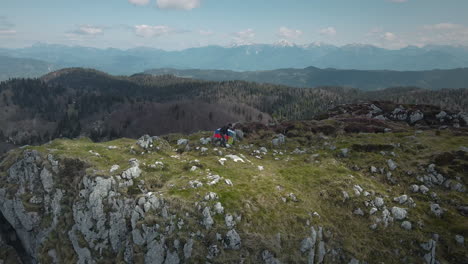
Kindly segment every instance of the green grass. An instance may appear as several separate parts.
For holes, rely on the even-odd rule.
[[[457,150],[461,146],[468,146],[468,136],[455,136],[449,131],[443,131],[437,137],[432,130],[417,134],[411,131],[406,133],[340,135],[324,140],[313,134],[306,137],[288,138],[287,144],[278,148],[285,154],[274,156],[269,142],[272,135],[268,134],[240,143],[267,147],[269,151],[261,160],[250,155],[252,150],[242,150],[235,146],[231,149],[221,149],[224,155],[229,154],[244,155],[251,162],[239,163],[228,160],[223,167],[218,163],[219,158],[211,145],[207,155],[194,149],[199,146],[199,138],[209,136],[212,132],[202,132],[187,136],[174,134],[163,137],[173,146],[171,150],[145,152],[135,144],[135,139],[122,139],[101,143],[94,143],[85,138],[74,140],[59,139],[45,145],[30,148],[45,154],[52,153],[56,159],[73,158],[89,163],[88,174],[110,177],[109,168],[116,163],[120,168],[114,175],[121,172],[129,167],[128,159],[138,158],[143,174],[138,180],[144,180],[148,191],[158,191],[179,208],[198,214],[194,206],[195,202],[202,201],[205,194],[211,191],[217,193],[226,213],[241,215],[243,220],[235,227],[241,234],[244,246],[253,248],[264,247],[287,253],[292,258],[304,259],[298,251],[300,242],[308,233],[311,225],[322,226],[331,232],[333,241],[356,258],[373,262],[400,263],[401,259],[390,260],[388,256],[394,256],[394,248],[400,249],[400,256],[413,256],[414,250],[419,250],[418,243],[428,240],[434,231],[444,237],[444,246],[453,251],[459,250],[453,239],[455,234],[468,235],[468,225],[466,219],[458,213],[450,201],[456,200],[459,204],[468,204],[467,193],[455,193],[440,187],[431,188],[440,198],[442,207],[447,210],[442,219],[437,219],[429,213],[430,198],[426,195],[409,193],[408,186],[413,183],[417,183],[415,175],[420,175],[424,172],[417,166],[430,164],[433,156],[438,153]],[[376,197],[355,197],[352,188],[357,184],[368,191],[374,191],[377,196],[385,197],[387,207],[397,206],[392,198],[406,193],[415,200],[417,207],[409,210],[409,219],[413,225],[413,231],[405,231],[399,226],[402,222],[396,222],[385,230],[380,226],[375,232],[368,227],[373,223],[368,216],[369,209],[363,203]],[[339,157],[340,148],[351,148],[354,144],[401,144],[393,150],[396,156],[383,155],[378,152],[360,152],[351,150],[348,157]],[[390,158],[398,164],[398,169],[392,172],[397,181],[397,185],[389,184],[384,175],[369,173],[370,165],[387,168],[386,162]],[[233,182],[234,186],[227,186],[223,180],[212,186],[207,185],[207,170]],[[191,141],[192,151],[177,153],[175,143],[178,138],[187,138]],[[226,232],[223,218],[218,215],[214,217],[216,224],[213,232]],[[18,155],[18,149],[3,161],[3,168],[11,164]],[[195,189],[189,188],[189,180],[198,180],[204,183],[203,187]],[[165,165],[164,169],[151,169],[149,165],[161,160]],[[306,154],[299,155],[289,154],[297,147],[309,150]],[[138,189],[132,187],[121,191],[131,196],[138,195]],[[290,193],[296,194],[299,202],[283,201]],[[353,210],[358,207],[367,213],[365,217],[353,215]],[[275,242],[277,233],[282,233],[282,248],[278,248]],[[198,227],[197,219],[184,219],[186,224]],[[343,202],[342,190],[348,192],[352,199]],[[337,150],[331,150],[323,144],[326,141],[337,146]],[[438,248],[441,260],[445,258],[448,251]],[[196,172],[189,171],[195,160],[199,160]],[[150,216],[142,222],[160,220]],[[419,229],[417,221],[422,221],[425,225]],[[100,157],[90,154],[90,150],[99,153]],[[311,159],[313,153],[319,154],[319,158]],[[118,149],[109,150],[107,146],[117,146]],[[353,166],[361,167],[359,171],[351,170]],[[420,262],[418,258],[409,257],[414,262]],[[452,178],[465,175],[446,175]],[[264,166],[264,171],[258,170],[258,166]],[[408,175],[406,171],[413,171],[413,176]],[[321,216],[312,216],[315,211]]]

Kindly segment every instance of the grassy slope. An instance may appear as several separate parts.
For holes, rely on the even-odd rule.
[[[439,233],[443,246],[438,247],[438,260],[447,261],[448,255],[467,258],[468,254],[454,242],[454,234],[468,235],[468,222],[448,201],[455,200],[460,204],[468,204],[468,196],[464,193],[456,193],[441,187],[430,188],[441,198],[441,206],[447,211],[441,220],[429,214],[430,196],[410,193],[407,186],[417,182],[415,175],[423,175],[423,171],[418,169],[418,165],[428,166],[434,154],[458,150],[460,146],[468,146],[468,136],[455,136],[447,130],[436,136],[432,130],[417,134],[412,131],[406,133],[341,135],[335,138],[321,139],[317,136],[305,142],[303,138],[289,139],[286,145],[280,148],[284,155],[274,154],[266,140],[252,139],[241,142],[242,145],[254,144],[254,148],[248,150],[240,149],[238,145],[231,149],[221,149],[224,154],[243,154],[250,161],[235,163],[229,159],[224,166],[220,165],[218,153],[210,145],[206,155],[195,149],[200,137],[210,135],[204,132],[189,136],[193,150],[179,154],[175,151],[175,140],[183,136],[173,135],[166,137],[174,149],[143,153],[131,138],[102,143],[93,143],[87,139],[73,140],[56,140],[48,144],[34,148],[44,153],[51,153],[60,158],[77,158],[89,163],[88,174],[109,176],[109,167],[114,164],[120,165],[119,173],[128,167],[129,158],[137,158],[144,172],[139,179],[144,180],[148,190],[162,193],[166,198],[176,201],[184,208],[190,208],[209,191],[217,193],[227,213],[242,215],[242,221],[236,227],[242,238],[243,245],[258,250],[265,248],[272,250],[288,262],[301,258],[299,250],[300,241],[308,235],[308,224],[322,226],[331,231],[330,239],[342,245],[343,249],[357,258],[375,263],[382,261],[399,263],[399,259],[388,260],[395,256],[395,249],[399,249],[400,259],[405,256],[419,264],[421,257],[414,255],[414,249],[420,250],[419,243],[428,241],[432,233]],[[417,207],[409,210],[409,220],[413,225],[413,231],[404,231],[398,221],[384,230],[381,226],[374,231],[369,228],[372,222],[364,202],[378,196],[384,196],[386,207],[399,206],[392,198],[406,193],[415,200]],[[378,152],[363,152],[351,151],[348,157],[342,159],[338,154],[340,148],[349,147],[355,144],[383,144],[400,143],[401,147],[393,149],[397,157],[384,156]],[[371,175],[368,169],[370,165],[386,168],[386,161],[391,157],[400,167],[392,174],[399,182],[395,185],[389,185],[382,174]],[[188,187],[189,180],[199,180],[206,184],[208,170],[226,179],[231,179],[234,185],[230,187],[223,183],[194,189]],[[356,183],[366,190],[376,192],[374,197],[356,197],[352,189]],[[270,150],[261,160],[250,155],[252,150],[264,145]],[[212,232],[226,233],[224,221],[218,214],[215,218],[216,227]],[[148,168],[156,161],[162,161],[166,167],[161,170]],[[306,148],[309,153],[298,155],[289,153],[297,147]],[[299,201],[282,202],[289,193],[294,193]],[[366,213],[364,217],[353,215],[353,210],[359,207]],[[347,191],[352,198],[343,202],[342,191]],[[324,141],[336,145],[337,151],[324,146]],[[447,177],[463,176],[464,185],[468,185],[466,175],[443,175]],[[281,249],[276,242],[276,233],[281,233]],[[137,195],[134,189],[128,188],[127,195]],[[354,164],[364,169],[358,171],[350,170]],[[195,164],[200,168],[193,172],[189,169]],[[99,153],[100,157],[90,154],[90,150]],[[424,227],[418,227],[417,221],[423,221]],[[111,145],[119,147],[113,150],[106,148]],[[321,155],[315,159],[310,156],[315,153]],[[408,176],[406,172],[412,170],[414,176]],[[264,170],[260,171],[257,166],[263,166]],[[321,216],[312,216],[315,211]],[[180,158],[170,157],[176,155]]]

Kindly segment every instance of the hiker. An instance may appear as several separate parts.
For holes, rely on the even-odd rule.
[[[220,129],[221,139],[221,145],[224,147],[226,147],[227,138],[229,135],[229,131],[232,127],[232,124],[229,123],[228,125],[224,126]]]

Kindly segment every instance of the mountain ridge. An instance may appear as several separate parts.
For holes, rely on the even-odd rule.
[[[212,69],[251,71],[256,70],[270,70],[284,68],[304,68],[312,65],[321,68],[330,68],[368,70],[378,69],[397,70],[430,70],[436,68],[444,69],[468,67],[468,48],[462,46],[458,47],[444,46],[409,47],[398,50],[389,50],[369,45],[347,45],[339,47],[331,45],[276,46],[269,44],[256,44],[231,47],[213,46],[208,46],[193,48],[177,51],[167,51],[159,49],[144,47],[123,50],[112,48],[104,49],[76,46],[48,45],[35,45],[31,47],[16,49],[0,49],[0,55],[23,58],[31,58],[46,61],[55,65],[59,68],[76,67],[85,67],[94,68],[114,74],[123,74],[127,75],[153,68]]]

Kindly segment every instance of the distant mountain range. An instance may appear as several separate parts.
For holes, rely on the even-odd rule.
[[[355,44],[338,47],[331,45],[317,43],[306,45],[278,45],[260,44],[228,47],[214,46],[209,46],[176,51],[167,51],[151,48],[137,48],[125,50],[111,48],[107,49],[88,48],[88,47],[39,44],[30,47],[17,49],[0,49],[0,56],[36,59],[54,65],[58,68],[71,67],[89,67],[115,74],[122,74],[127,75],[155,68],[200,69],[210,69],[246,71],[271,70],[285,68],[304,68],[309,67],[366,70],[385,70],[416,71],[438,69],[448,69],[468,67],[468,47],[458,46],[442,46],[408,47],[397,50],[390,50],[368,45]]]
[[[409,71],[389,71],[377,70],[373,71],[357,70],[321,69],[312,67],[301,69],[282,69],[267,71],[250,71],[240,72],[225,70],[197,70],[155,69],[146,71],[145,74],[160,75],[171,74],[180,77],[214,81],[241,80],[263,83],[268,83],[285,85],[295,87],[341,86],[347,87],[358,88],[362,90],[377,90],[390,87],[407,86],[419,87],[429,89],[458,88],[468,88],[468,68],[464,68],[449,70]]]
[[[0,56],[0,81],[5,80],[16,77],[26,77],[24,78],[33,77],[39,77],[43,75],[56,69],[53,64],[38,60],[34,59],[24,58],[16,58],[4,56]]]

